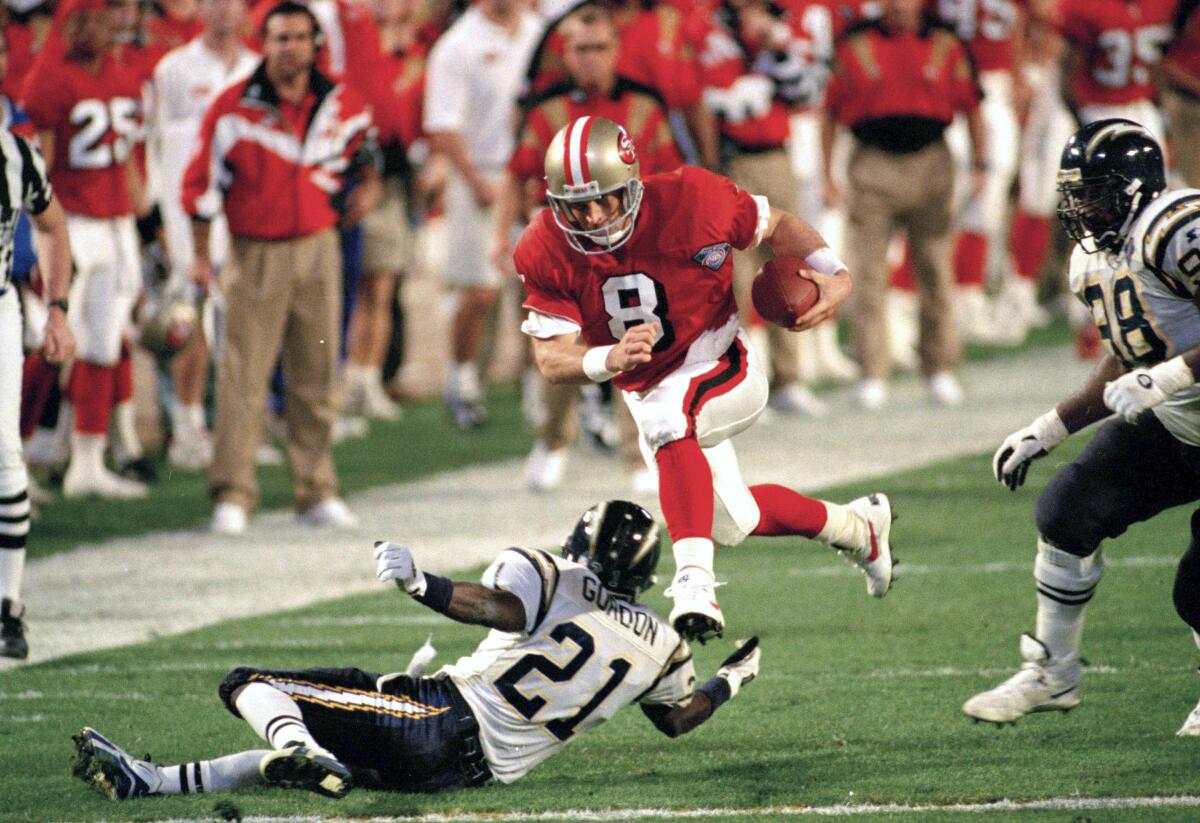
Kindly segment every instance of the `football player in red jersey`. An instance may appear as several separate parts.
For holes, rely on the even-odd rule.
[[[146,495],[145,485],[113,474],[103,464],[110,419],[115,417],[114,448],[122,452],[117,460],[141,457],[133,422],[132,368],[123,334],[142,283],[133,213],[142,196],[140,177],[130,160],[139,125],[139,85],[113,56],[114,20],[105,0],[67,0],[58,10],[63,41],[59,49],[46,48],[28,77],[24,92],[25,105],[48,163],[50,178],[66,212],[76,276],[71,292],[70,324],[78,342],[78,356],[72,367],[67,391],[76,409],[70,463],[63,483],[66,496],[94,494],[113,497],[138,497]]]
[[[545,165],[549,206],[533,220],[518,242],[513,262],[527,289],[525,333],[532,337],[537,366],[552,383],[614,380],[637,422],[643,453],[658,466],[660,503],[674,546],[676,574],[668,592],[676,601],[669,619],[686,636],[703,640],[723,632],[724,618],[716,599],[713,566],[714,542],[734,546],[750,535],[802,535],[828,543],[864,569],[870,594],[883,596],[891,584],[890,503],[884,495],[874,494],[844,506],[811,499],[776,484],[745,486],[729,438],[751,425],[766,405],[767,376],[739,326],[732,288],[732,250],[750,248],[765,240],[776,254],[804,259],[813,270],[804,274],[820,291],[820,300],[795,323],[797,332],[827,319],[851,292],[850,276],[841,262],[807,223],[736,187],[727,179],[694,166],[641,179],[634,143],[622,126],[601,117],[580,117],[561,129],[547,150]]]

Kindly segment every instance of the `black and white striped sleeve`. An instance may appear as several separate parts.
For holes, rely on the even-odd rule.
[[[20,203],[23,210],[33,215],[40,214],[49,207],[52,197],[52,190],[44,160],[39,152],[25,138],[5,130],[0,133],[0,145],[7,160],[5,171],[6,176],[5,185],[9,194],[9,203]]]

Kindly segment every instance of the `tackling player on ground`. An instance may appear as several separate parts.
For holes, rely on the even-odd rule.
[[[113,799],[232,790],[262,782],[341,798],[353,785],[404,792],[430,792],[479,785],[494,777],[505,784],[516,780],[575,738],[635,701],[658,729],[672,738],[700,725],[758,674],[760,653],[754,637],[727,658],[715,675],[698,688],[688,643],[635,597],[653,584],[660,548],[659,529],[652,516],[634,503],[610,500],[586,511],[564,543],[561,559],[539,550],[508,548],[484,571],[481,584],[457,582],[418,570],[409,548],[386,542],[375,545],[378,578],[393,581],[420,603],[455,620],[493,629],[473,653],[429,677],[406,673],[384,675],[353,669],[265,670],[237,668],[228,675],[218,690],[229,711],[245,720],[273,747],[169,767],[135,759],[89,727],[76,736],[76,775]]]
[[[1090,311],[1108,350],[1091,379],[1079,390],[1025,428],[1011,434],[994,455],[995,478],[1015,491],[1024,481],[1031,462],[1043,456],[1071,434],[1113,414],[1082,452],[1053,477],[1037,501],[1036,520],[1039,535],[1034,571],[1037,593],[1036,632],[1021,636],[1022,670],[1003,683],[966,701],[962,710],[973,718],[1000,724],[1013,722],[1031,712],[1072,709],[1082,699],[1080,646],[1086,605],[1093,595],[1105,568],[1100,543],[1167,509],[1200,501],[1200,387],[1195,386],[1200,359],[1200,189],[1167,192],[1162,150],[1148,129],[1128,119],[1107,119],[1091,123],[1072,135],[1064,151],[1057,181],[1062,198],[1057,215],[1076,245],[1069,262],[1069,284]],[[1191,541],[1179,563],[1174,590],[1174,606],[1200,643],[1200,514],[1193,515]],[[1179,730],[1180,735],[1200,735],[1200,705]]]
[[[527,289],[525,333],[532,337],[537,366],[551,383],[612,381],[620,388],[638,426],[643,454],[658,469],[660,503],[673,544],[677,573],[667,593],[675,599],[670,621],[683,636],[702,640],[723,634],[724,618],[716,599],[713,569],[714,541],[732,547],[750,536],[800,535],[826,542],[864,569],[870,594],[882,597],[891,585],[890,503],[883,494],[870,495],[843,506],[809,498],[776,484],[745,486],[729,438],[753,424],[767,401],[767,378],[739,323],[732,290],[732,252],[767,242],[774,253],[807,260],[821,298],[793,327],[800,332],[829,318],[850,292],[850,275],[817,232],[803,221],[738,188],[726,178],[693,166],[641,179],[635,147],[624,127],[602,117],[579,117],[560,130],[547,150],[545,165],[549,205],[523,232],[513,259]]]

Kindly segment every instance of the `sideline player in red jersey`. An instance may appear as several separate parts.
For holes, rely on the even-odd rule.
[[[850,275],[819,234],[801,219],[781,211],[717,175],[693,166],[640,179],[635,145],[623,127],[602,117],[579,117],[560,130],[547,150],[545,165],[550,206],[533,220],[518,242],[513,261],[528,290],[523,331],[532,337],[538,368],[550,382],[615,381],[636,421],[644,454],[658,466],[660,503],[673,543],[677,571],[668,593],[676,601],[669,620],[686,637],[705,640],[724,631],[724,618],[716,599],[713,569],[714,542],[734,546],[749,536],[799,535],[827,542],[866,573],[869,594],[882,597],[891,585],[890,502],[877,493],[843,506],[812,499],[776,484],[745,486],[729,437],[751,426],[767,403],[767,378],[739,323],[732,291],[732,250],[752,248],[765,239],[775,253],[804,259],[814,271],[806,276],[820,288],[820,299],[793,327],[799,332],[828,318],[851,292]]]
[[[92,495],[121,498],[145,497],[147,490],[143,484],[108,471],[103,457],[111,418],[115,424],[112,444],[119,464],[142,457],[134,426],[132,365],[123,335],[142,285],[134,212],[142,200],[142,180],[130,157],[140,128],[139,84],[113,55],[115,21],[107,0],[68,0],[58,7],[57,19],[63,42],[57,49],[45,48],[26,81],[23,100],[48,165],[49,177],[66,212],[76,277],[72,286],[70,324],[79,344],[67,386],[75,414],[70,461],[64,481],[64,494],[69,497]]]

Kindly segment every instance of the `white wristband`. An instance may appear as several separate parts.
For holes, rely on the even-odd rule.
[[[840,270],[847,268],[844,262],[828,247],[823,247],[806,256],[805,261],[811,269],[826,275],[834,275]]]
[[[1051,449],[1067,439],[1069,432],[1058,414],[1055,408],[1038,418],[1031,424],[1030,429],[1045,449]]]
[[[1184,360],[1183,356],[1179,355],[1152,367],[1148,371],[1150,376],[1168,397],[1193,385],[1196,381],[1191,369]]]
[[[607,356],[614,346],[610,345],[590,348],[583,356],[582,367],[585,374],[589,379],[597,383],[603,383],[613,378],[617,373],[607,369],[606,364]]]

